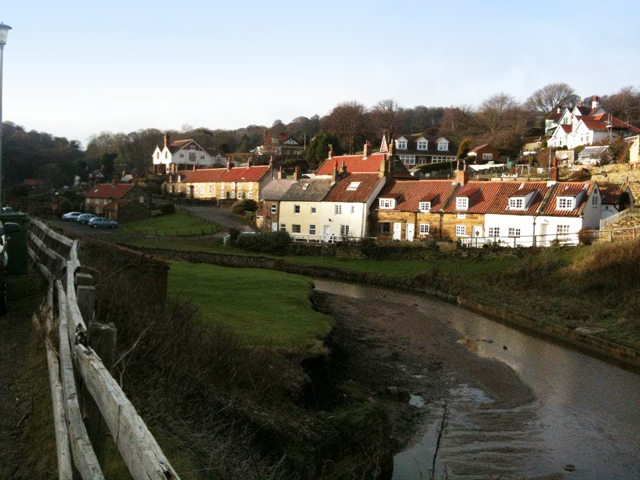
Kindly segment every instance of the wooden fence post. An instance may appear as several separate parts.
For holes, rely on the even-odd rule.
[[[78,305],[83,318],[86,324],[89,325],[93,322],[95,309],[95,286],[87,286],[79,285],[76,292],[77,296]]]
[[[100,358],[106,369],[112,374],[115,361],[117,332],[114,323],[105,324],[93,321],[88,326],[88,344]],[[87,394],[84,397],[84,415],[86,419],[87,431],[100,466],[104,467],[107,452],[106,443],[109,430],[105,421],[99,408],[91,396]]]

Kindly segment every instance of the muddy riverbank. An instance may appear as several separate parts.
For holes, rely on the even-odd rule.
[[[394,480],[428,478],[435,438],[435,427],[443,401],[447,399],[451,415],[448,429],[439,458],[441,467],[446,465],[450,478],[561,478],[582,479],[605,478],[640,478],[640,441],[636,433],[640,430],[640,376],[579,352],[528,334],[462,309],[424,296],[341,282],[315,279],[316,290],[321,292],[319,306],[338,321],[334,341],[350,353],[342,358],[342,381],[352,380],[366,386],[373,402],[384,402],[393,413],[397,438],[404,446],[394,460]],[[424,407],[413,406],[403,399],[389,399],[389,386],[425,398]]]

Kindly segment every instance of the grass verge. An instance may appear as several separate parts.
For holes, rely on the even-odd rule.
[[[200,234],[204,231],[208,234],[214,233],[219,230],[219,226],[196,216],[189,215],[181,211],[172,214],[149,218],[124,224],[121,227],[121,231],[129,233],[163,235],[183,235]]]
[[[190,301],[199,308],[203,320],[208,323],[220,325],[234,332],[249,344],[255,345],[294,348],[310,348],[314,350],[321,347],[321,341],[330,331],[333,325],[333,319],[312,309],[310,299],[311,281],[303,277],[269,270],[228,268],[207,264],[192,264],[181,262],[173,262],[169,274],[169,293]]]

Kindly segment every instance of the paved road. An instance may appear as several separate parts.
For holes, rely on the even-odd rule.
[[[47,219],[46,223],[48,223],[57,228],[74,233],[82,235],[94,235],[99,236],[106,235],[110,235],[119,231],[119,229],[97,229],[91,228],[87,225],[80,224],[76,222],[68,222],[63,220],[55,219]]]
[[[242,219],[232,213],[228,210],[223,208],[210,206],[179,206],[178,208],[195,214],[207,220],[215,222],[221,226],[221,231],[214,236],[222,237],[227,235],[229,228],[236,228],[241,231],[247,232],[258,231],[254,225],[249,225],[243,222]]]

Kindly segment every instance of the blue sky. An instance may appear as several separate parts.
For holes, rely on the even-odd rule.
[[[252,124],[271,124],[276,118],[287,122],[299,115],[327,114],[340,101],[357,100],[369,106],[384,98],[395,98],[402,106],[476,104],[502,90],[521,100],[546,83],[565,81],[583,95],[612,93],[625,85],[640,86],[640,29],[637,24],[638,0],[600,2],[571,0],[332,1],[194,1],[186,2],[5,0],[0,8],[0,21],[12,26],[5,52],[4,119],[35,129],[87,142],[89,135],[105,130],[127,132],[148,127],[180,129],[184,124],[214,128],[236,128]]]

